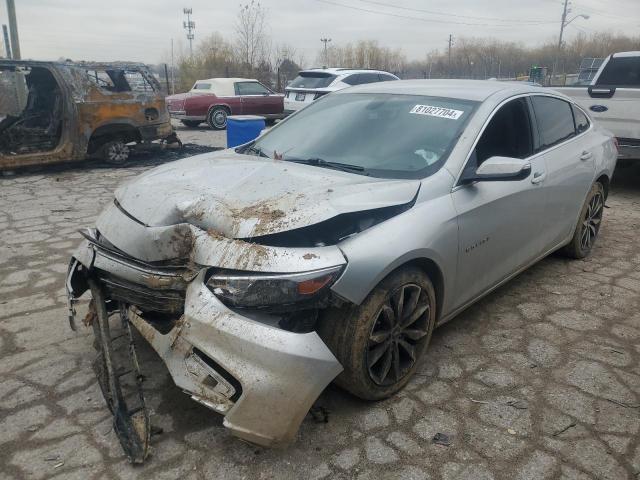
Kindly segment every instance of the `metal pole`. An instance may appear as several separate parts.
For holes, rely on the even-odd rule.
[[[453,38],[452,34],[449,35],[448,46],[448,62],[449,76],[451,76],[451,51],[453,43]]]
[[[168,72],[168,68],[166,62],[164,65],[165,75],[165,79],[167,91],[167,95],[168,94],[170,93],[170,85]]]
[[[172,85],[171,94],[175,94],[175,76],[174,55],[174,46],[173,37],[171,40],[171,83]]]
[[[9,37],[7,25],[3,24],[2,26],[3,30],[4,41],[6,56],[7,60],[12,58],[10,42],[9,41]]]
[[[21,56],[19,43],[17,21],[16,16],[15,5],[14,0],[7,0],[7,8],[11,41],[12,59],[21,59]]]

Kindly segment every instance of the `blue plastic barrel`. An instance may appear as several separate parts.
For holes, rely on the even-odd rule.
[[[261,132],[265,127],[265,118],[260,116],[250,115],[236,115],[227,117],[227,148],[235,147],[251,141],[258,137]]]

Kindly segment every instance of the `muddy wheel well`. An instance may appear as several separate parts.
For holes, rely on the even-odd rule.
[[[609,178],[606,174],[602,174],[596,181],[602,184],[604,189],[604,193],[605,199],[608,197],[610,182]]]
[[[100,127],[95,130],[90,138],[87,153],[91,154],[96,152],[100,146],[114,139],[119,138],[123,139],[125,143],[142,141],[141,140],[140,134],[137,128],[127,124],[113,124]]]
[[[426,258],[418,258],[410,261],[397,268],[402,268],[408,265],[412,265],[417,267],[424,271],[432,282],[435,291],[436,299],[436,322],[440,319],[443,304],[444,294],[444,278],[442,272],[437,264],[433,260]]]

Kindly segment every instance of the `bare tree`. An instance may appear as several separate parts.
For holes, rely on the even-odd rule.
[[[249,69],[254,69],[262,62],[266,61],[268,56],[268,47],[269,39],[266,33],[266,22],[267,12],[258,1],[253,0],[249,3],[241,5],[238,15],[235,29],[236,31],[236,43],[237,53],[241,63],[245,64]]]

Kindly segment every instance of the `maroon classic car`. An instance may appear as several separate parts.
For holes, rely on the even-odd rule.
[[[166,101],[167,107],[172,118],[178,119],[185,125],[189,127],[195,127],[205,121],[214,129],[226,129],[227,115],[260,115],[269,121],[284,118],[283,95],[274,92],[254,79],[232,78],[214,78],[205,80],[198,80],[189,92],[167,96]]]

